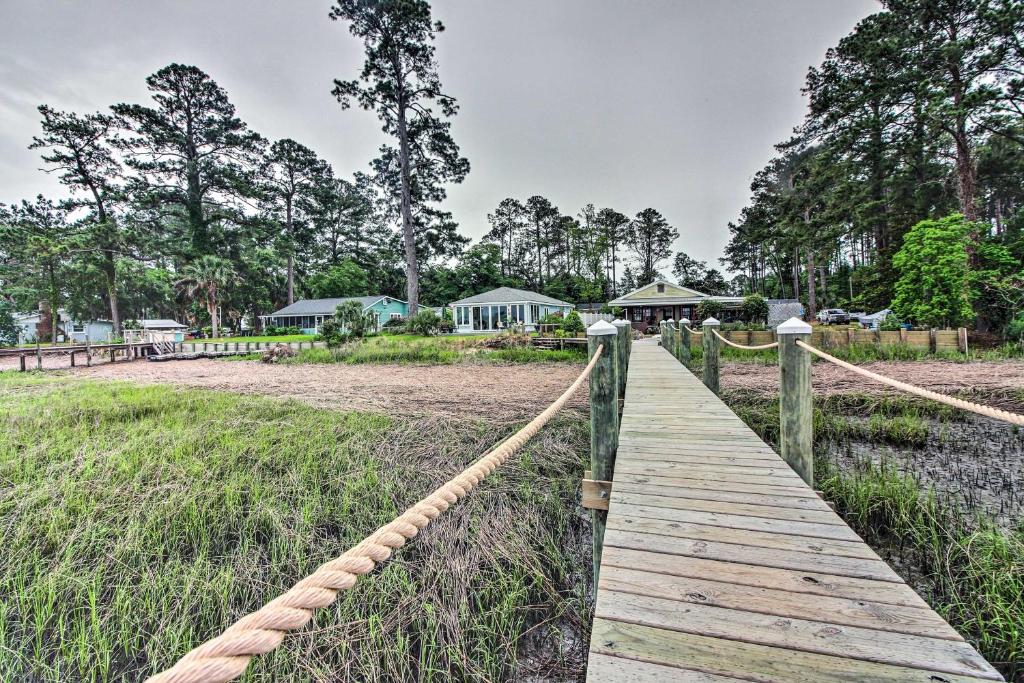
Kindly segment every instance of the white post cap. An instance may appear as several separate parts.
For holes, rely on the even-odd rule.
[[[779,325],[776,329],[777,334],[812,334],[812,328],[809,324],[797,317],[792,317]]]
[[[590,336],[617,335],[618,333],[616,327],[606,321],[600,320],[590,326],[587,330],[587,335]]]
[[[630,322],[626,320],[622,319],[615,319],[611,324],[617,327],[623,327],[630,326]]]
[[[683,317],[679,322],[687,326],[689,326],[691,321],[687,318]]]
[[[720,326],[720,321],[713,317],[709,317],[703,321],[702,326]]]
[[[675,322],[673,318],[669,318],[666,322],[668,323],[666,324],[674,324]]]

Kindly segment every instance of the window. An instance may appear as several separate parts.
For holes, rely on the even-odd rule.
[[[400,320],[401,318],[402,317],[400,313],[397,313],[393,312],[391,313],[390,314],[390,319],[393,320]]]
[[[658,285],[657,283],[657,291],[660,295],[661,294],[665,292],[665,286],[663,283],[659,283]]]
[[[539,312],[539,305],[531,305],[530,308],[531,322],[535,323],[539,322],[540,317]]]
[[[72,333],[83,333],[85,330],[85,323],[72,323]]]
[[[632,313],[632,318],[633,322],[643,322],[643,312],[640,307],[630,309]]]

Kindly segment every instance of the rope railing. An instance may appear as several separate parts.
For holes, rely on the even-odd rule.
[[[917,396],[936,401],[957,408],[995,419],[1004,421],[1015,425],[1024,426],[1024,415],[1019,414],[975,403],[915,386],[898,380],[887,377],[839,359],[801,340],[797,340],[796,345],[817,356],[838,366],[867,378]]]
[[[776,341],[771,343],[759,345],[753,345],[749,346],[736,343],[728,339],[718,332],[714,327],[710,328],[716,337],[727,345],[742,350],[753,351],[777,348],[780,344]]]
[[[703,331],[699,330],[695,330],[689,327],[682,325],[679,327],[683,327],[692,334],[695,335],[702,335]]]
[[[598,346],[586,367],[560,397],[521,429],[399,516],[338,557],[325,563],[290,589],[258,610],[240,619],[222,633],[186,654],[172,667],[147,679],[148,683],[222,683],[242,676],[253,656],[269,653],[281,644],[287,631],[298,629],[309,622],[315,609],[326,607],[335,601],[339,592],[353,587],[360,576],[368,573],[391,556],[393,550],[401,547],[452,505],[464,497],[483,479],[503,464],[559,412],[589,377],[604,349],[604,344]]]

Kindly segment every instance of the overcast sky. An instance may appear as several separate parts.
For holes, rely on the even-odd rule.
[[[750,180],[803,117],[806,102],[799,92],[807,70],[863,17],[879,9],[872,0],[434,0],[434,13],[448,28],[437,38],[441,80],[462,107],[452,132],[473,167],[465,183],[451,188],[447,204],[466,235],[477,239],[487,231],[486,215],[505,197],[547,196],[565,213],[575,214],[588,202],[632,215],[649,206],[659,209],[682,235],[675,247],[703,260],[716,261],[728,238],[726,223],[735,219],[748,198]],[[329,0],[0,0],[0,203],[60,191],[55,179],[41,172],[37,153],[26,149],[38,127],[37,104],[83,112],[104,109],[114,102],[148,102],[144,78],[171,61],[198,65],[225,88],[243,119],[267,138],[293,137],[326,158],[341,177],[366,168],[383,138],[373,113],[341,109],[329,94],[333,77],[354,78],[362,62],[361,47],[342,24],[328,20]]]

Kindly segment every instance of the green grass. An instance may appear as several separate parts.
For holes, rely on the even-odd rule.
[[[480,348],[478,344],[480,337],[447,336],[443,337],[419,337],[408,335],[395,336],[380,336],[347,343],[336,349],[304,349],[282,363],[312,363],[381,364],[385,363],[438,365],[470,362],[493,363],[580,362],[587,360],[585,350],[545,350],[528,347],[495,350]]]
[[[814,397],[814,439],[819,442],[828,439],[857,439],[900,446],[922,446],[927,443],[930,419],[950,420],[960,418],[962,413],[941,404],[899,396],[883,397],[855,394]],[[723,393],[723,398],[734,412],[767,442],[777,445],[779,437],[779,403],[777,397],[768,399],[756,392],[728,391]]]
[[[402,419],[376,414],[331,412],[297,403],[211,392],[5,373],[0,381],[0,583],[0,680],[107,682],[139,679],[171,664],[180,655],[279,594],[327,559],[334,557],[443,482],[516,427],[451,418]],[[314,626],[286,639],[282,649],[253,661],[247,681],[509,680],[560,667],[580,673],[588,639],[587,572],[589,565],[586,521],[575,502],[588,444],[587,421],[570,415],[560,418],[529,443],[523,451],[386,564],[316,615]],[[527,631],[537,657],[519,662],[520,640]]]

